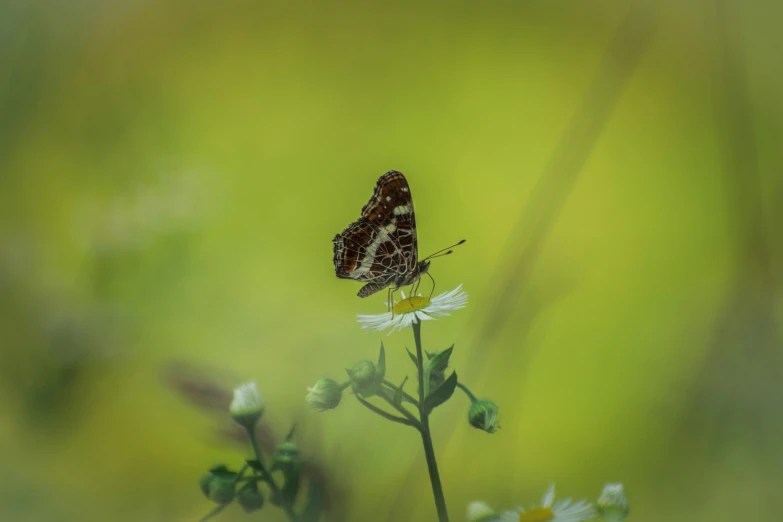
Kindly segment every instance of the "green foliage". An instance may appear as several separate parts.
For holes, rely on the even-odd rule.
[[[221,464],[213,467],[200,479],[200,486],[202,491],[209,500],[221,505],[230,503],[234,499],[237,473],[230,471],[226,466]]]
[[[406,347],[406,351],[414,365],[414,366],[418,368],[418,357],[413,353]]]
[[[426,411],[430,412],[438,406],[444,403],[451,398],[458,382],[456,372],[453,372],[440,386],[429,394],[426,398],[423,406]]]
[[[269,471],[263,463],[253,429],[247,431],[256,458],[246,459],[246,465],[237,473],[230,470],[223,464],[212,467],[200,482],[200,487],[205,496],[219,505],[219,509],[214,510],[202,519],[203,522],[218,514],[222,509],[235,499],[245,513],[257,511],[265,505],[265,498],[258,486],[258,482],[264,482],[269,489],[269,502],[274,506],[281,508],[289,518],[289,522],[298,522],[303,519],[315,522],[319,519],[323,507],[317,494],[313,499],[314,492],[320,492],[320,485],[314,486],[318,481],[311,482],[307,505],[301,515],[297,515],[294,508],[300,492],[302,467],[299,449],[293,440],[295,429],[294,425],[272,455],[273,465]],[[282,472],[284,482],[280,486],[272,473],[276,471]],[[249,467],[250,477],[243,476]],[[236,486],[243,481],[247,481],[236,490]]]
[[[393,402],[397,406],[401,406],[403,401],[404,393],[404,386],[408,379],[408,376],[406,376],[395,392]]]
[[[249,513],[261,509],[264,504],[264,499],[263,494],[259,491],[257,481],[251,480],[242,486],[236,493],[237,502],[246,513]]]
[[[297,522],[316,522],[318,521],[323,510],[323,490],[321,484],[317,482],[311,482],[308,491],[308,498],[306,506],[301,515],[297,518]]]

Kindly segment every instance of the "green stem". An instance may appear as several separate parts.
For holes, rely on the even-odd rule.
[[[246,427],[256,459],[258,463],[258,470],[262,478],[268,485],[273,495],[281,500],[281,507],[291,522],[295,522],[296,516],[291,505],[288,504],[283,497],[279,488],[271,475],[264,466],[256,438],[254,427]]]
[[[406,425],[416,427],[418,430],[418,421],[414,420],[410,420],[402,417],[398,417],[379,408],[370,403],[358,395],[356,395],[357,400],[364,406],[373,412],[391,421]]]
[[[234,480],[235,485],[237,483],[244,478],[243,476],[245,471],[246,471],[249,466],[246,462],[236,474],[236,478]]]
[[[401,405],[395,404],[393,397],[388,397],[388,390],[381,388],[377,394],[380,397],[391,406],[412,422],[415,427],[420,430],[421,428],[419,420],[412,414]]]
[[[218,514],[230,504],[221,504],[208,513],[208,514],[201,518],[199,522],[205,522],[212,518]]]
[[[458,381],[457,386],[467,395],[471,402],[471,404],[472,404],[478,401],[475,395],[463,384],[459,382]]]
[[[419,410],[421,426],[420,431],[424,448],[429,474],[439,522],[449,522],[446,504],[437,466],[429,425],[429,414],[424,405],[426,397],[425,390],[423,352],[421,340],[421,323],[417,321],[412,324],[417,353],[418,380],[419,400]]]

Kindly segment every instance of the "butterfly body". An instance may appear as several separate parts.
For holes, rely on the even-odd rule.
[[[416,224],[410,188],[403,174],[393,170],[380,177],[377,182],[372,197],[362,209],[360,218],[333,238],[335,274],[339,278],[350,279],[367,283],[358,293],[358,297],[366,297],[391,286],[395,290],[414,283],[429,269],[429,261],[418,261],[418,250]]]

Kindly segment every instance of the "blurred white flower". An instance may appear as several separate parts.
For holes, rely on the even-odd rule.
[[[480,501],[475,501],[470,503],[467,509],[467,522],[490,522],[498,520],[495,512],[487,503]]]
[[[401,300],[392,304],[392,312],[370,315],[357,315],[357,319],[364,329],[381,331],[390,329],[389,333],[409,327],[418,322],[450,315],[448,312],[464,308],[467,304],[467,293],[462,290],[462,284],[450,291],[439,295],[431,299],[420,295],[408,297],[402,292]]]
[[[624,490],[623,484],[619,483],[614,484],[608,483],[604,487],[600,496],[596,503],[598,511],[603,518],[605,522],[618,522],[624,519],[629,512],[629,507]]]
[[[596,513],[592,505],[584,500],[573,502],[570,498],[558,502],[554,502],[555,496],[554,485],[552,483],[545,494],[540,505],[527,509],[520,507],[516,510],[504,512],[498,519],[504,522],[579,522],[591,520],[595,517]]]

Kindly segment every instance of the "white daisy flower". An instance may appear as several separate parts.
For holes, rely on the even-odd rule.
[[[570,498],[557,502],[553,501],[555,500],[554,483],[548,489],[543,498],[540,506],[533,507],[527,510],[521,507],[513,511],[507,511],[500,516],[500,520],[507,522],[577,522],[592,520],[596,514],[594,508],[589,502],[582,500],[574,503]]]
[[[370,315],[357,315],[357,319],[364,329],[381,331],[390,329],[389,333],[409,327],[415,323],[450,315],[448,312],[466,307],[467,301],[467,293],[462,290],[462,284],[450,291],[439,295],[431,299],[420,295],[408,297],[402,292],[402,299],[388,306],[392,306],[392,312]]]

